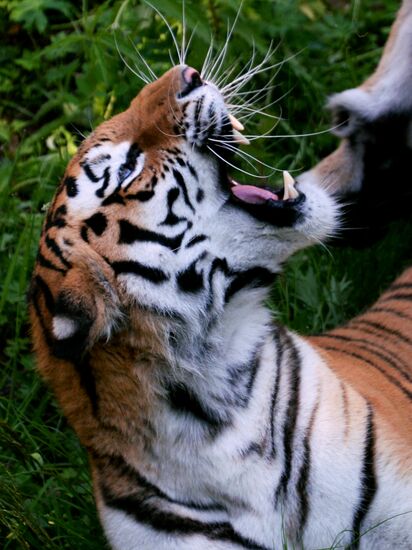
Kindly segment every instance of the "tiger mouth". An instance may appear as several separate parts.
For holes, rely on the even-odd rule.
[[[297,222],[301,215],[301,207],[306,198],[304,194],[296,188],[296,182],[289,172],[283,170],[283,188],[276,190],[266,187],[260,187],[248,184],[243,184],[236,181],[228,175],[227,179],[230,196],[230,200],[234,203],[240,206],[259,219],[279,226],[288,226]],[[250,143],[240,132],[244,129],[242,124],[232,115],[229,115],[234,138],[238,145]]]

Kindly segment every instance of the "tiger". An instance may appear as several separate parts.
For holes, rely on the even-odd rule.
[[[204,550],[305,548],[346,548],[366,550],[408,549],[412,547],[411,367],[412,267],[404,272],[369,310],[343,326],[319,336],[300,336],[274,320],[266,301],[273,281],[289,255],[325,239],[340,228],[340,196],[360,190],[365,166],[362,153],[371,120],[410,110],[411,96],[405,91],[412,78],[408,54],[412,48],[412,0],[403,2],[376,73],[359,88],[332,97],[331,106],[339,117],[345,109],[348,116],[338,130],[343,140],[339,150],[296,179],[285,172],[283,189],[276,190],[233,181],[225,161],[232,162],[230,149],[246,143],[241,122],[233,116],[219,87],[194,68],[180,63],[143,88],[125,111],[102,123],[81,145],[72,158],[46,215],[30,289],[31,334],[39,372],[53,390],[64,413],[88,453],[98,513],[109,544],[114,550]]]

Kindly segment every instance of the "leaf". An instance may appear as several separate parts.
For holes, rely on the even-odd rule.
[[[69,1],[63,0],[13,0],[8,3],[8,8],[10,12],[10,20],[21,23],[27,30],[35,29],[40,33],[44,32],[48,23],[48,18],[45,13],[46,11],[53,10],[61,13],[68,18],[73,14],[73,7]]]

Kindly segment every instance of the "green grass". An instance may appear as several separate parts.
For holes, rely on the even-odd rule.
[[[0,0],[0,12],[0,420],[0,547],[6,549],[100,549],[105,546],[94,508],[86,456],[58,410],[52,397],[36,375],[30,349],[25,299],[45,206],[50,200],[71,154],[84,135],[106,118],[126,107],[142,85],[123,64],[115,43],[130,65],[136,60],[134,45],[159,75],[169,67],[168,49],[173,47],[162,20],[148,7],[135,1],[86,2],[39,0]],[[373,0],[335,2],[323,0],[281,0],[277,2],[245,1],[227,63],[238,58],[239,67],[250,57],[252,30],[258,53],[263,54],[272,38],[279,45],[275,60],[292,58],[282,66],[276,79],[277,88],[263,100],[268,103],[280,96],[284,98],[268,110],[282,117],[273,133],[296,134],[325,130],[330,122],[322,107],[328,93],[357,85],[375,66],[398,2]],[[385,240],[364,251],[316,248],[293,257],[273,291],[272,302],[280,319],[299,331],[312,334],[340,323],[367,306],[411,258],[412,223],[395,223]],[[256,142],[249,152],[282,169],[304,170],[335,147],[335,139],[325,133],[316,137],[265,140],[264,147]],[[233,21],[239,2],[235,0],[186,2],[189,28],[198,23],[190,64],[200,67],[208,45],[210,31],[222,42],[228,17]],[[159,0],[158,4],[180,36],[181,4],[175,0]],[[247,127],[259,134],[270,129],[270,121],[261,119]],[[263,74],[255,86],[263,85],[269,76]],[[111,25],[117,19],[117,31]]]

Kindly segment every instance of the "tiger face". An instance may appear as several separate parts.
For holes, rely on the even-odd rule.
[[[83,144],[70,164],[57,203],[64,202],[67,207],[67,215],[85,240],[102,256],[106,258],[118,276],[131,271],[145,280],[143,287],[168,281],[192,261],[211,261],[215,258],[223,258],[234,270],[247,269],[259,260],[264,268],[274,273],[289,255],[298,249],[323,238],[334,230],[337,210],[333,201],[322,189],[310,184],[301,184],[295,190],[293,179],[286,175],[285,189],[275,192],[267,188],[238,184],[229,176],[226,161],[231,161],[231,148],[243,141],[238,129],[242,126],[230,114],[221,93],[215,85],[202,79],[196,69],[181,65],[170,70],[156,81],[146,86],[131,103],[129,109],[101,125]]]

